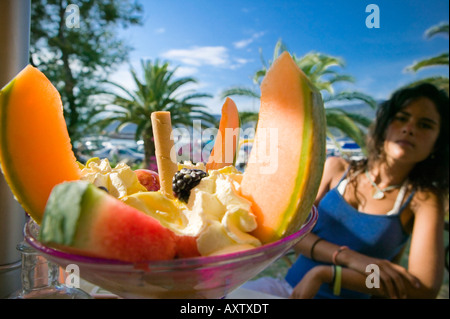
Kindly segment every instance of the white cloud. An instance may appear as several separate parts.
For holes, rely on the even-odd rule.
[[[233,61],[235,63],[231,63],[229,66],[229,68],[233,70],[238,68],[252,61],[253,60],[250,60],[242,58],[234,58]]]
[[[118,84],[124,87],[125,89],[130,90],[134,90],[136,87],[130,71],[130,66],[126,64],[122,64],[117,70],[117,71],[110,75],[109,80],[110,81],[114,83]],[[114,92],[119,93],[123,93],[123,91],[113,86],[109,86]]]
[[[221,66],[226,65],[229,61],[228,53],[228,49],[222,46],[206,46],[202,47],[194,47],[187,49],[173,49],[163,53],[161,56],[168,59],[172,59],[180,61],[185,64],[196,67],[206,65]]]
[[[241,58],[236,58],[235,60],[237,63],[241,65],[246,64],[252,61],[252,60]]]
[[[246,47],[247,46],[255,40],[252,38],[248,38],[250,39],[244,39],[233,43],[234,47],[239,49],[242,48]]]
[[[164,31],[166,31],[164,27],[161,27],[156,29],[153,31],[157,34],[162,34],[166,32]]]
[[[181,66],[176,68],[175,75],[178,77],[190,77],[198,73],[198,69],[195,67],[191,67]]]
[[[254,33],[250,38],[244,39],[233,43],[234,47],[238,49],[241,49],[246,47],[260,37],[264,35],[264,32],[257,32],[259,33]]]

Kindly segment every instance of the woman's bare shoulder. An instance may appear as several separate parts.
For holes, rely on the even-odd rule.
[[[325,163],[324,172],[324,178],[330,186],[335,184],[342,176],[345,172],[346,171],[349,164],[346,160],[340,157],[328,157]]]
[[[344,158],[340,157],[332,156],[333,157],[328,157],[325,164],[325,169],[327,172],[335,174],[336,173],[343,173],[347,169],[349,164]]]
[[[429,216],[430,212],[434,211],[440,215],[444,213],[445,209],[445,205],[444,201],[437,196],[434,192],[423,190],[419,190],[415,192],[415,193],[410,206],[414,214],[417,216],[418,213],[427,212],[426,214]]]

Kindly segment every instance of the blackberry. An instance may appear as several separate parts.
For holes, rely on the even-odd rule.
[[[172,188],[174,193],[174,196],[187,203],[190,195],[190,191],[196,186],[200,183],[201,179],[207,176],[207,174],[205,171],[197,169],[192,169],[182,168],[181,170],[176,172],[173,178],[172,184]]]
[[[107,188],[103,186],[98,186],[98,188],[108,193],[109,193]]]

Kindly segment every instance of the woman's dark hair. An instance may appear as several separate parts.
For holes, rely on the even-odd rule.
[[[429,190],[434,192],[440,196],[448,196],[449,187],[448,183],[449,177],[449,98],[446,92],[437,88],[433,85],[428,83],[424,83],[413,87],[404,88],[394,92],[390,99],[380,104],[376,114],[376,118],[369,130],[367,141],[368,159],[370,163],[384,158],[384,144],[386,131],[389,125],[399,111],[418,98],[425,97],[429,99],[434,103],[441,119],[440,132],[435,144],[434,150],[431,156],[421,162],[417,163],[409,175],[409,181],[414,188],[418,190]],[[362,168],[367,167],[367,160],[363,162],[352,166]]]

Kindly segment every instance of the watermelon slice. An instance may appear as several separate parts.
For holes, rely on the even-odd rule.
[[[177,252],[176,243],[176,235],[170,230],[162,226],[157,220],[122,202],[90,183],[83,181],[76,181],[58,184],[51,193],[45,210],[40,232],[39,240],[47,245],[81,255],[132,262],[152,260],[166,260],[175,258]]]

